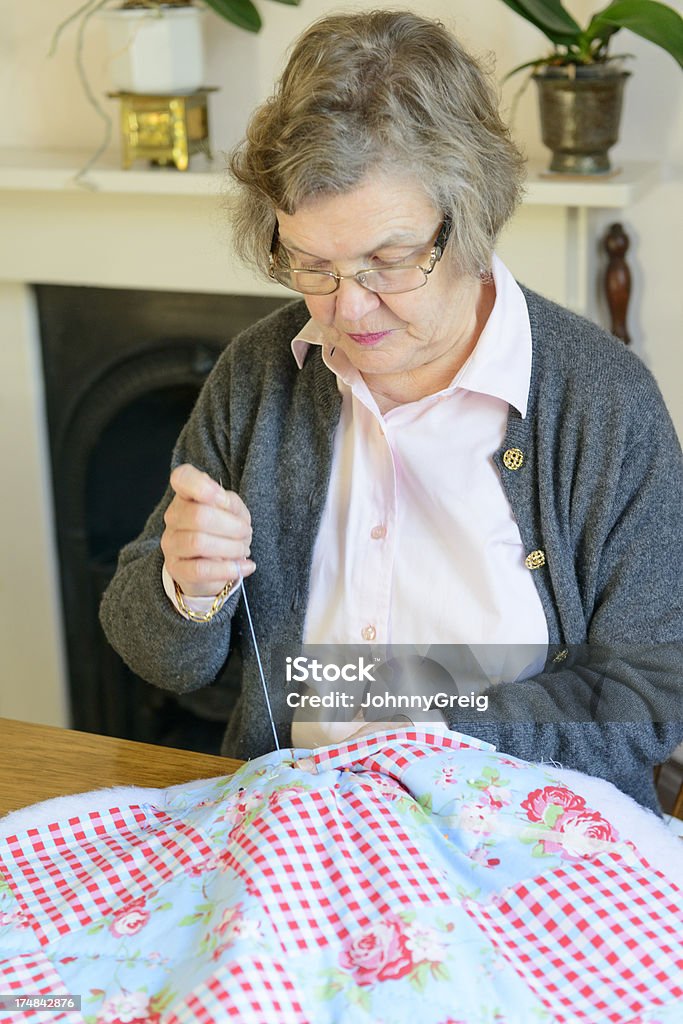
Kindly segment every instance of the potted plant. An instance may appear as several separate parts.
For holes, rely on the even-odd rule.
[[[198,4],[191,0],[121,0],[116,5],[110,0],[87,0],[58,26],[53,37],[51,53],[55,52],[62,32],[73,23],[78,23],[77,42],[77,64],[86,95],[93,102],[82,64],[83,37],[89,21],[96,14],[106,19],[110,57],[109,64],[112,88],[118,91],[151,94],[179,94],[191,92],[205,85],[202,37],[200,20],[205,6],[222,18],[243,29],[257,33],[263,25],[258,11],[251,0],[205,0]],[[278,0],[295,7],[301,0]]]
[[[563,6],[561,0],[502,0],[514,11],[541,31],[554,46],[549,54],[516,67],[507,77],[527,68],[534,68],[532,76],[539,89],[542,141],[553,153],[549,171],[567,174],[602,174],[611,171],[607,150],[617,142],[624,84],[630,73],[623,68],[624,54],[613,55],[610,50],[613,38],[620,29],[627,29],[661,47],[683,67],[683,19],[675,10],[654,0],[614,0],[594,15],[583,29]]]
[[[201,20],[203,13],[202,9],[186,0],[172,0],[152,5],[141,0],[128,0],[117,7],[107,6],[99,9],[99,17],[106,25],[109,59],[107,65],[109,81],[113,90],[117,92],[144,94],[178,95],[196,90],[206,84]]]
[[[87,100],[104,123],[103,139],[98,148],[76,175],[76,183],[84,183],[86,173],[108,147],[111,136],[112,120],[91,88],[83,61],[85,32],[91,17],[100,13],[108,19],[111,81],[114,91],[158,95],[178,95],[190,93],[207,84],[204,75],[203,43],[199,21],[205,4],[213,13],[240,28],[257,33],[262,25],[261,16],[251,0],[172,0],[120,0],[115,6],[111,0],[86,0],[74,12],[57,26],[52,39],[50,56],[55,55],[63,31],[73,24],[77,24],[76,45],[76,64],[79,77]],[[301,0],[277,0],[285,5],[297,6]]]

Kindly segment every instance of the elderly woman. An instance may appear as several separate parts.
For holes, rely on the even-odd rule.
[[[447,710],[446,722],[527,760],[554,762],[608,779],[645,805],[656,807],[651,771],[683,737],[678,645],[683,637],[682,476],[680,448],[656,385],[638,359],[602,330],[519,286],[493,250],[521,195],[522,160],[498,115],[493,93],[480,67],[441,25],[411,13],[385,11],[324,18],[299,38],[274,96],[257,109],[230,166],[237,185],[233,225],[239,254],[301,297],[237,337],[217,363],[176,446],[169,489],[140,537],[124,549],[100,613],[108,637],[134,671],[159,686],[181,693],[212,683],[235,645],[243,657],[242,693],[229,723],[222,752],[238,757],[253,757],[273,747],[273,735],[247,611],[264,652],[301,644],[384,645],[535,645],[526,665],[499,665],[486,716]],[[266,681],[281,743],[292,742],[283,676]]]

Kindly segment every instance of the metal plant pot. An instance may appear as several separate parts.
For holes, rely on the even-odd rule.
[[[624,82],[629,74],[613,63],[589,66],[543,67],[533,75],[539,90],[542,142],[552,151],[551,172],[570,174],[603,174],[612,170],[607,152],[618,140]]]

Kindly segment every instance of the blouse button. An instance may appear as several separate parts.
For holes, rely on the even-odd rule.
[[[370,533],[371,538],[376,540],[383,539],[386,535],[386,527],[380,524],[373,527]]]
[[[524,454],[520,448],[509,448],[503,455],[503,463],[508,470],[514,471],[520,469],[524,462]]]
[[[525,559],[525,565],[528,569],[533,570],[543,567],[546,563],[545,553],[541,550],[536,550],[529,553]]]
[[[376,637],[376,630],[374,626],[368,625],[361,630],[361,634],[363,639],[367,641],[374,641]]]

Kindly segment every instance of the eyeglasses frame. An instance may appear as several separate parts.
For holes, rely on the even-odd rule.
[[[388,269],[420,269],[425,275],[425,281],[416,288],[409,289],[405,292],[392,292],[386,294],[405,294],[409,291],[417,290],[425,285],[428,277],[442,257],[452,230],[452,219],[449,214],[445,214],[429,254],[428,266],[423,266],[419,264],[402,264],[362,269],[351,275],[340,275],[332,271],[307,271],[327,277],[336,281],[336,286],[332,291],[319,293],[309,292],[301,292],[297,289],[291,288],[299,294],[320,295],[332,295],[339,289],[341,281],[345,279],[354,279],[359,285],[376,294],[382,293],[368,287],[359,279],[362,275]],[[276,219],[269,252],[269,276],[285,287],[289,287],[275,277],[276,264],[275,253],[277,247],[280,243],[279,236],[279,225]]]

